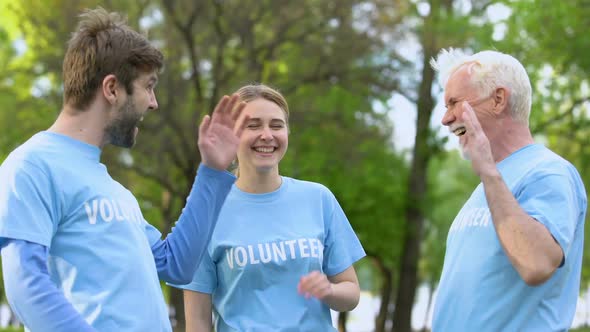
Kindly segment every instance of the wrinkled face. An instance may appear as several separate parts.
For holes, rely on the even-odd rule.
[[[242,113],[242,117],[247,114],[250,118],[246,124],[245,128],[240,141],[240,145],[238,151],[238,159],[240,175],[252,172],[262,173],[272,171],[278,172],[278,165],[285,154],[288,146],[288,130],[285,112],[276,104],[265,99],[261,98],[248,102]]]
[[[466,129],[462,119],[462,102],[467,101],[474,111],[481,125],[485,132],[487,118],[493,115],[490,108],[492,100],[491,96],[480,96],[479,92],[471,82],[471,78],[466,65],[452,74],[445,87],[445,96],[444,96],[446,111],[441,121],[443,125],[448,127],[450,132],[459,137],[463,158],[469,159],[464,147],[466,136],[464,136]]]
[[[141,74],[133,83],[133,87],[132,94],[126,96],[126,100],[122,106],[117,110],[113,118],[104,130],[107,137],[108,142],[113,145],[127,148],[132,147],[135,143],[138,132],[138,125],[143,119],[145,113],[150,110],[155,110],[158,106],[154,92],[154,89],[157,82],[157,77],[155,72]]]

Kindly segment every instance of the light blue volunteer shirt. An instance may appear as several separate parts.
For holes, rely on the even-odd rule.
[[[479,185],[456,217],[449,231],[445,259],[434,310],[432,327],[434,332],[489,331],[517,331],[522,332],[565,331],[570,328],[574,315],[579,291],[583,248],[584,222],[587,205],[586,191],[578,173],[570,163],[541,145],[533,144],[520,149],[496,165],[505,182],[525,212],[546,226],[566,255],[564,263],[549,280],[538,286],[530,287],[523,281],[506,256],[497,237],[485,196],[483,185]]]
[[[162,293],[151,246],[162,246],[159,231],[144,220],[137,201],[130,192],[110,177],[105,166],[99,162],[100,149],[69,137],[48,132],[41,132],[34,136],[10,155],[0,169],[0,177],[4,182],[0,191],[0,238],[18,239],[40,244],[48,248],[48,270],[52,280],[81,315],[92,327],[99,331],[171,331],[167,308]],[[184,248],[182,233],[178,233],[173,242],[166,245]],[[185,260],[183,252],[176,252],[176,256],[167,259]],[[166,275],[180,275],[176,270],[168,271],[161,267]],[[208,234],[202,234],[203,238],[188,239],[192,241],[205,241]],[[201,229],[198,224],[189,229]],[[172,264],[170,269],[176,269],[177,265]],[[217,205],[211,198],[210,204]]]
[[[206,255],[204,257],[192,283],[181,288],[212,294],[216,332],[238,331],[242,332],[265,331],[336,331],[332,324],[329,306],[314,298],[307,299],[297,292],[297,286],[301,277],[315,270],[331,276],[341,273],[366,254],[336,199],[328,189],[320,184],[282,177],[282,185],[277,191],[263,194],[252,194],[241,191],[234,185],[223,206]]]

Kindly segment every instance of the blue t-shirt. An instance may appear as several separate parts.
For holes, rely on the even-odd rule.
[[[171,331],[167,308],[161,291],[151,247],[160,237],[160,233],[144,220],[137,201],[129,191],[110,177],[105,166],[99,162],[100,149],[68,137],[48,132],[40,132],[10,154],[0,169],[0,177],[3,181],[0,191],[0,237],[24,240],[40,244],[48,248],[48,270],[52,279],[87,322],[99,331]]]
[[[579,292],[583,249],[584,223],[587,205],[586,191],[578,173],[570,163],[541,145],[533,144],[516,151],[497,165],[502,177],[523,210],[547,228],[563,250],[565,261],[545,283],[533,287],[526,284],[512,265],[499,242],[487,204],[483,184],[479,185],[458,214],[449,230],[445,259],[434,310],[433,332],[490,331],[517,331],[521,332],[564,331],[570,328],[574,315]]]
[[[203,259],[192,283],[180,287],[212,295],[216,332],[238,331],[334,331],[328,306],[315,298],[306,299],[297,292],[297,286],[301,277],[315,270],[331,276],[341,273],[366,254],[335,197],[327,188],[319,184],[282,177],[282,185],[274,192],[262,194],[252,194],[241,191],[234,185],[223,206],[206,255]]]

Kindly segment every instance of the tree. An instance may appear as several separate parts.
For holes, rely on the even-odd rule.
[[[431,158],[441,151],[441,143],[430,126],[432,113],[435,106],[433,91],[436,76],[429,64],[430,59],[435,56],[441,48],[450,47],[458,48],[473,45],[489,39],[492,30],[485,20],[485,12],[491,1],[473,1],[470,8],[464,8],[459,1],[445,0],[409,2],[411,17],[406,24],[407,31],[415,37],[420,48],[420,53],[417,60],[418,79],[410,81],[405,97],[416,104],[417,109],[416,132],[414,147],[411,153],[411,163],[407,187],[407,199],[404,212],[407,223],[404,235],[401,258],[399,282],[393,318],[393,330],[399,332],[411,332],[411,316],[418,280],[418,263],[421,257],[420,244],[423,238],[424,228],[429,226],[426,222],[424,210],[428,188],[428,166]],[[481,20],[473,20],[474,16]]]
[[[590,97],[588,74],[590,70],[590,61],[584,53],[590,45],[590,38],[586,32],[590,18],[590,2],[579,0],[556,2],[541,0],[516,0],[503,2],[511,8],[511,15],[501,23],[506,25],[506,36],[500,45],[505,50],[514,55],[524,64],[531,79],[533,87],[533,105],[531,113],[530,125],[535,137],[545,143],[556,152],[574,164],[580,173],[586,187],[590,184],[590,148],[587,143],[590,132],[590,121],[588,116]],[[587,286],[590,281],[590,258],[585,254],[582,266],[582,284]],[[584,251],[588,252],[589,245],[586,241]],[[590,234],[586,226],[586,235]]]

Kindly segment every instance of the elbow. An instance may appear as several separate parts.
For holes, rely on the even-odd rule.
[[[354,295],[350,304],[350,308],[346,311],[351,311],[357,307],[360,301],[360,288],[358,284],[356,284],[355,294]]]
[[[525,271],[519,271],[520,276],[527,285],[533,287],[542,285],[552,277],[557,267],[547,265],[541,267],[533,268],[529,269]]]
[[[360,301],[360,289],[357,284],[356,286],[352,293],[347,300],[348,301],[342,301],[338,305],[333,307],[332,309],[339,312],[346,312],[354,310],[358,305]]]

